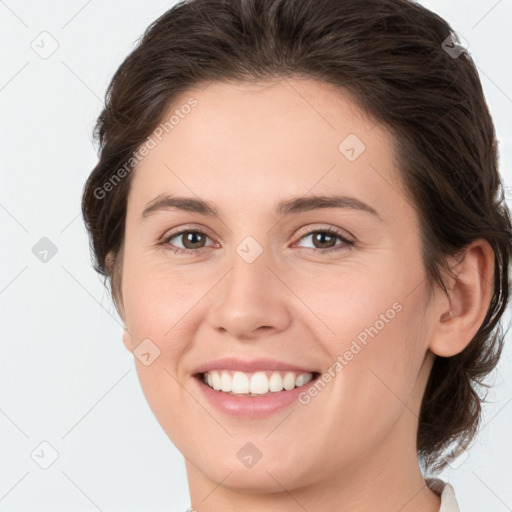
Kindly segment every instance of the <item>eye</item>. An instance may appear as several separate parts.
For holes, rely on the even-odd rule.
[[[346,237],[342,232],[330,227],[310,231],[300,237],[301,241],[311,236],[315,247],[312,249],[305,248],[308,253],[327,253],[340,250],[354,245],[354,241]],[[170,251],[174,253],[189,254],[196,254],[206,247],[205,243],[209,236],[204,231],[197,229],[184,229],[166,237],[162,243]],[[176,247],[170,240],[181,239],[182,247]],[[336,239],[342,242],[336,245]]]
[[[168,246],[167,249],[175,253],[183,253],[194,254],[199,252],[204,246],[205,239],[210,237],[205,232],[197,229],[185,229],[166,237],[162,244]],[[176,239],[181,238],[183,247],[175,247],[171,244],[171,240]]]
[[[311,237],[314,246],[313,250],[306,248],[308,253],[327,253],[340,250],[354,245],[354,241],[348,238],[341,232],[330,227],[315,230],[311,230],[301,237],[300,240],[302,240]],[[336,239],[341,240],[341,243],[336,244]]]

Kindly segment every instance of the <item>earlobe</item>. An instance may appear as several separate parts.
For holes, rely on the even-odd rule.
[[[432,334],[429,346],[430,350],[435,354],[442,357],[450,357],[463,351],[478,331],[487,313],[493,292],[494,253],[487,241],[480,239],[468,245],[461,260],[455,268],[456,277],[450,279],[450,286],[447,287],[449,299],[443,294],[436,309],[435,325]]]

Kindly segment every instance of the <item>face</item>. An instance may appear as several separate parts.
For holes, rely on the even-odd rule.
[[[177,108],[183,113],[172,129],[166,131],[133,172],[127,212],[121,288],[127,329],[125,345],[134,355],[142,390],[161,426],[186,459],[188,475],[235,488],[267,491],[296,488],[343,474],[348,478],[381,462],[412,455],[421,398],[431,364],[426,281],[421,256],[417,213],[400,191],[391,135],[379,124],[364,116],[348,94],[319,81],[289,79],[255,84],[213,84],[184,93],[163,118],[168,119]],[[206,370],[220,370],[209,374],[213,390],[201,379]],[[192,96],[197,103],[193,108],[182,108]],[[205,202],[214,212],[201,208],[197,201]],[[181,197],[190,201],[169,201]]]

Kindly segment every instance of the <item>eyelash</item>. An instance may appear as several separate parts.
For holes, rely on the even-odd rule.
[[[307,254],[320,252],[324,254],[327,253],[335,252],[354,245],[354,241],[347,238],[338,231],[332,228],[322,228],[318,229],[312,230],[299,237],[299,241],[315,233],[322,233],[339,238],[343,242],[329,249],[306,248],[306,252]],[[170,246],[169,241],[186,233],[198,233],[207,237],[209,235],[200,229],[185,229],[171,234],[165,238],[161,245],[167,245],[166,249],[173,253],[178,253],[195,255],[205,248],[205,247],[194,249],[183,249]]]

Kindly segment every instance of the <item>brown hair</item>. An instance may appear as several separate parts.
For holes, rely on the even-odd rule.
[[[429,285],[436,283],[447,293],[441,275],[447,268],[446,256],[458,255],[470,242],[483,237],[492,247],[495,258],[492,300],[479,331],[462,352],[450,358],[436,357],[422,402],[417,439],[418,456],[425,467],[436,472],[447,465],[443,453],[455,443],[466,449],[476,433],[481,417],[481,398],[478,393],[485,378],[498,362],[505,338],[499,321],[508,303],[511,247],[511,223],[497,166],[497,147],[494,129],[475,66],[467,51],[449,52],[455,40],[449,23],[420,5],[404,0],[188,0],[178,3],[149,26],[137,46],[118,68],[107,90],[105,107],[97,121],[94,134],[100,145],[99,161],[84,186],[82,210],[95,258],[94,267],[110,284],[116,307],[122,306],[119,283],[127,200],[136,150],[149,137],[174,99],[192,87],[214,81],[253,81],[291,75],[313,78],[333,84],[352,94],[365,111],[384,124],[395,137],[398,169],[405,191],[421,218],[422,254]],[[123,166],[122,178],[113,183],[114,172]]]

